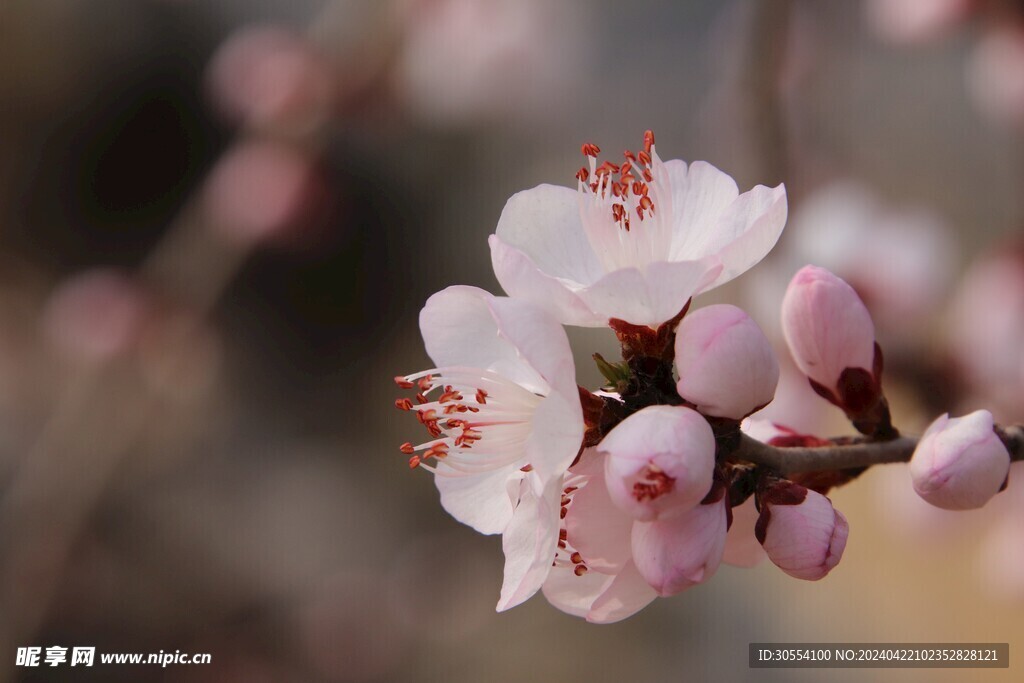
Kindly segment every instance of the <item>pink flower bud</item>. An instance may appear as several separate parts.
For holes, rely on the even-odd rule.
[[[631,415],[614,428],[599,444],[598,449],[606,453],[605,474],[608,492],[615,505],[635,519],[647,521],[655,519],[669,512],[680,512],[695,507],[711,489],[715,450],[715,439],[710,424],[698,413],[685,407],[651,406]]]
[[[757,537],[771,561],[792,577],[808,580],[819,580],[829,573],[839,562],[846,545],[849,529],[845,516],[834,509],[828,498],[816,492],[784,480],[770,487],[760,495],[761,513],[755,529]]]
[[[915,491],[929,503],[943,509],[958,510],[980,508],[1001,489],[1007,478],[1010,462],[1009,453],[993,429],[993,417],[988,411],[980,410],[960,418],[939,417],[923,435],[910,462],[910,470]]]
[[[827,270],[814,266],[805,266],[792,279],[782,302],[782,323],[784,335],[797,367],[810,379],[817,392],[851,413],[858,413],[872,405],[880,395],[876,348],[874,327],[869,312],[851,286]]]
[[[685,512],[651,522],[637,522],[633,524],[632,539],[633,559],[637,569],[650,586],[663,597],[673,595],[708,579],[714,574],[721,562],[726,542],[728,510],[726,498],[722,494],[716,501],[700,505]]]
[[[769,342],[757,324],[743,311],[735,306],[721,304],[705,307],[686,316],[677,329],[675,344],[675,362],[680,378],[677,384],[678,395],[697,406],[700,412],[711,416],[741,419],[772,401],[779,378],[779,366]]]

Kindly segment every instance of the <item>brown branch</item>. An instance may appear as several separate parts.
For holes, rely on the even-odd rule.
[[[909,461],[918,442],[916,437],[902,437],[887,441],[859,441],[851,443],[814,447],[776,447],[763,443],[743,434],[738,448],[728,456],[728,461],[747,462],[769,467],[784,475],[811,472],[831,471],[867,467],[874,465]],[[995,429],[1009,451],[1012,461],[1024,460],[1024,424]]]

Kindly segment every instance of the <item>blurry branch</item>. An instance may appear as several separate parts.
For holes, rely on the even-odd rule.
[[[30,645],[47,616],[67,562],[80,535],[119,466],[142,437],[147,424],[160,417],[158,401],[147,391],[136,367],[124,357],[89,365],[70,377],[42,429],[24,456],[0,502],[0,651],[11,657],[17,645]],[[146,287],[171,296],[196,314],[192,325],[176,330],[163,363],[170,372],[187,364],[201,321],[209,314],[257,244],[255,240],[233,240],[211,226],[201,190],[184,207],[137,275]],[[301,139],[288,138],[288,143],[316,152],[326,139],[323,129],[306,131]],[[323,25],[338,18],[329,2],[325,13],[312,21],[307,36],[330,36],[330,27]],[[11,680],[15,672],[7,667],[0,669],[0,682]],[[242,131],[238,145],[257,134],[266,137],[266,132]]]
[[[867,467],[880,464],[910,461],[918,442],[917,438],[903,437],[888,441],[876,442],[868,441],[816,447],[775,447],[756,440],[744,434],[741,438],[739,448],[729,456],[730,461],[748,462],[769,467],[783,475],[813,472],[823,472]],[[1024,460],[1024,425],[1015,425],[997,431],[1000,435],[1010,454],[1012,461]]]
[[[787,149],[787,136],[783,103],[780,96],[780,84],[787,57],[787,48],[792,10],[792,0],[757,0],[754,4],[739,85],[744,107],[743,113],[755,151],[758,178],[767,185],[774,185],[788,180],[790,170]]]

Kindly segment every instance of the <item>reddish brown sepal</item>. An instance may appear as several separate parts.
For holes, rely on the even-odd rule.
[[[609,325],[615,333],[622,347],[623,359],[628,362],[635,357],[640,356],[671,362],[674,358],[675,330],[687,312],[693,299],[689,299],[678,314],[668,321],[664,322],[655,329],[648,326],[632,324],[620,319],[615,318],[609,319]]]

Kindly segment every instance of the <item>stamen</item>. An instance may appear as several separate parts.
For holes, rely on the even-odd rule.
[[[592,143],[584,143],[581,147],[581,151],[584,156],[593,157],[597,157],[601,150],[598,146]]]

